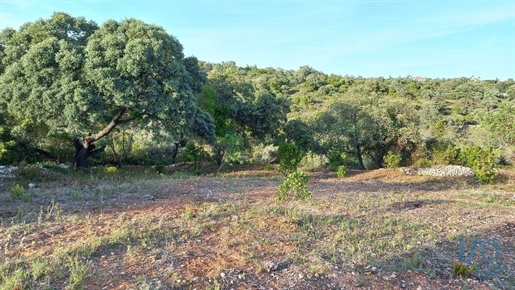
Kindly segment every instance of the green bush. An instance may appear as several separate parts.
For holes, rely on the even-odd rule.
[[[451,268],[456,276],[464,277],[468,277],[472,275],[477,272],[477,267],[476,265],[470,266],[460,263],[453,263]]]
[[[346,166],[342,165],[340,165],[337,170],[337,174],[338,178],[344,178],[346,176],[346,172],[347,172]]]
[[[165,174],[165,166],[161,164],[158,164],[154,166],[154,168],[158,174]]]
[[[329,153],[328,151],[327,156],[329,164],[329,170],[333,171],[337,171],[339,166],[344,165],[345,165],[346,154],[344,153],[339,152],[335,150],[329,150]]]
[[[278,196],[279,200],[296,199],[308,199],[312,197],[312,193],[307,189],[307,185],[309,180],[308,176],[302,172],[293,172],[287,176],[286,180],[278,187]]]
[[[303,157],[303,151],[293,143],[283,143],[285,142],[279,144],[278,153],[277,151],[277,156],[279,163],[279,171],[285,175],[288,175],[296,171],[299,164]]]
[[[495,150],[491,148],[485,149],[475,145],[461,149],[459,156],[462,164],[469,167],[474,171],[476,175],[476,179],[481,183],[490,183],[494,180],[497,175],[496,166],[497,166],[497,162],[501,155],[501,153],[499,150]]]
[[[206,157],[206,153],[203,148],[202,146],[197,146],[193,141],[192,143],[191,141],[187,143],[185,150],[185,154],[188,161],[193,161],[194,163],[194,170],[198,170],[201,168],[202,164]]]
[[[397,168],[399,167],[402,160],[402,158],[400,155],[396,154],[391,151],[388,151],[388,152],[384,158],[384,164],[385,164],[387,168]]]
[[[431,167],[433,164],[433,162],[427,158],[423,157],[421,157],[412,164],[416,167],[423,167],[421,168],[427,167]]]
[[[31,195],[25,188],[18,184],[15,185],[15,186],[11,188],[10,193],[11,198],[14,199],[19,199],[25,202],[27,202],[31,200]]]
[[[432,158],[434,164],[439,165],[452,165],[459,164],[460,162],[459,148],[456,147],[452,144],[441,142],[437,142],[430,145],[431,154]]]

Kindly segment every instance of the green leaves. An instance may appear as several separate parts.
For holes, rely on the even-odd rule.
[[[279,171],[285,175],[288,175],[296,171],[298,166],[304,155],[301,149],[293,143],[286,143],[284,142],[279,144],[278,152],[277,153],[277,157],[279,161]]]
[[[179,132],[198,133],[206,139],[214,140],[214,129],[212,117],[197,108],[195,94],[199,92],[206,79],[194,57],[184,58],[182,45],[162,28],[133,19],[127,19],[121,22],[110,20],[101,27],[82,18],[75,18],[63,13],[55,13],[51,19],[24,24],[18,31],[4,30],[0,35],[2,64],[6,67],[0,79],[0,91],[3,97],[0,101],[0,106],[5,106],[21,132],[26,119],[37,126],[46,125],[50,130],[46,132],[64,131],[74,136],[86,137],[86,132],[97,132],[91,140],[98,140],[111,132],[110,126],[130,122],[137,128],[142,128],[173,136]],[[195,125],[201,127],[195,132],[191,128]]]
[[[307,189],[307,185],[309,180],[308,176],[302,172],[293,172],[288,175],[286,179],[278,188],[278,196],[279,200],[298,199],[309,199],[312,197],[312,193]]]

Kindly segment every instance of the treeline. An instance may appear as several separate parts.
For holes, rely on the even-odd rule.
[[[194,161],[198,168],[202,162],[213,162],[217,164],[260,162],[264,164],[275,161],[277,148],[282,143],[293,143],[303,152],[305,165],[328,164],[334,169],[341,165],[349,168],[370,169],[388,166],[472,163],[470,155],[487,156],[497,164],[513,164],[515,160],[515,80],[482,80],[478,78],[430,79],[415,77],[364,78],[351,76],[329,75],[306,66],[293,70],[236,66],[233,61],[216,64],[198,61],[193,57],[184,57],[180,43],[161,28],[132,19],[120,22],[108,21],[103,26],[57,12],[51,19],[24,24],[19,30],[7,29],[0,34],[0,121],[0,163],[33,162],[44,159],[52,159],[57,162],[73,162],[82,167],[91,156],[99,163],[164,165],[182,161]]]

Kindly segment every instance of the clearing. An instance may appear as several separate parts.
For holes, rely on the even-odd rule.
[[[159,175],[152,168],[126,167],[107,174],[103,168],[77,171],[55,167],[41,169],[34,167],[19,170],[17,177],[0,179],[0,289],[344,289],[515,289],[515,170],[501,170],[501,182],[493,185],[478,185],[471,179],[401,175],[398,170],[351,171],[345,179],[338,179],[335,173],[323,171],[310,172],[309,190],[314,194],[312,200],[280,202],[277,198],[277,186],[285,179],[273,171],[265,171],[257,167],[229,168],[218,176],[193,176],[180,169],[168,168],[167,174]],[[37,182],[37,188],[26,187],[31,182]]]

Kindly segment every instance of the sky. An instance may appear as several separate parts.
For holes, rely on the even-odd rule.
[[[328,74],[370,77],[394,77],[417,76],[434,78],[477,77],[484,79],[515,79],[515,0],[410,0],[383,1],[379,0],[304,0],[280,0],[274,1],[260,0],[188,0],[112,0],[108,1],[92,0],[0,0],[0,30],[9,27],[17,29],[22,24],[48,18],[55,12],[65,12],[76,17],[82,16],[101,25],[108,19],[119,21],[129,18],[134,18],[163,27],[170,34],[176,37],[183,46],[186,56],[195,56],[200,60],[210,62],[234,61],[239,66],[254,65],[261,68],[271,67],[293,70],[306,65]]]

